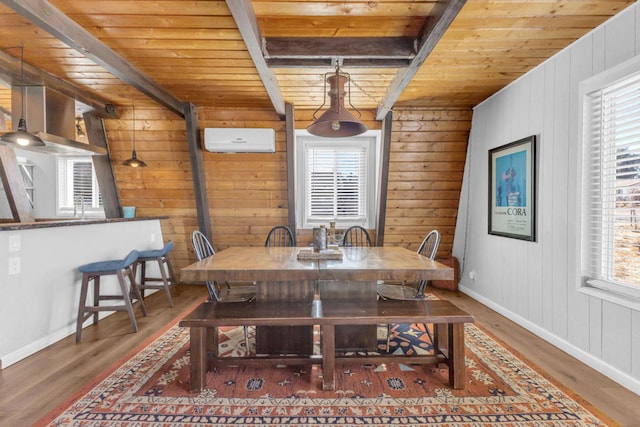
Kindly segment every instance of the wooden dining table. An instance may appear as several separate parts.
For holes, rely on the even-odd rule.
[[[256,283],[256,304],[266,304],[273,302],[308,303],[315,299],[348,301],[354,304],[354,309],[360,303],[375,301],[377,297],[376,286],[379,280],[390,281],[453,280],[453,269],[402,247],[383,246],[379,247],[341,247],[342,259],[299,259],[298,252],[309,248],[297,247],[234,247],[223,250],[210,257],[181,269],[181,280],[186,283],[209,281],[227,282],[250,281]],[[261,354],[313,354],[313,326],[263,326],[256,329],[256,353]],[[376,351],[376,325],[346,325],[336,329],[336,349],[343,351]]]

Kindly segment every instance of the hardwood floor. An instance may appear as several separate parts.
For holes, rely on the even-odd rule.
[[[145,299],[149,315],[142,318],[137,308],[139,333],[132,333],[126,313],[117,313],[84,330],[81,344],[75,344],[73,335],[5,369],[0,372],[0,426],[24,426],[31,425],[80,390],[102,372],[125,358],[131,351],[147,342],[173,320],[180,316],[191,306],[206,297],[205,287],[192,285],[177,285],[172,290],[175,307],[169,308],[163,294],[158,292]],[[460,292],[437,291],[440,295],[474,315],[478,324],[542,369],[563,386],[572,390],[622,426],[640,426],[640,397],[547,343]]]

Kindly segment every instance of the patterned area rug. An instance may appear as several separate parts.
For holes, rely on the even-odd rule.
[[[607,425],[577,399],[562,391],[476,326],[468,323],[466,329],[466,390],[454,390],[449,386],[447,369],[434,366],[409,366],[402,364],[360,365],[351,364],[336,367],[336,391],[321,391],[321,367],[307,365],[303,366],[225,367],[207,374],[207,388],[200,394],[189,393],[189,330],[174,326],[69,406],[38,425],[119,427],[140,426],[390,426],[421,426],[431,424],[446,426],[600,426]],[[418,325],[395,325],[390,349],[395,353],[423,353],[433,351],[427,335]],[[242,328],[227,328],[220,338],[221,351],[227,354],[245,354]],[[386,328],[379,327],[379,348],[384,352]]]

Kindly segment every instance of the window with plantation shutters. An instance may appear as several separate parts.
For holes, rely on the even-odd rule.
[[[84,207],[84,214],[92,216],[102,216],[104,212],[100,195],[97,181],[91,157],[86,157],[59,157],[57,161],[58,192],[57,203],[57,211],[58,215],[65,216],[81,215]]]
[[[315,219],[327,221],[339,218],[346,219],[364,221],[366,214],[366,186],[367,174],[366,151],[364,147],[341,148],[328,148],[314,147],[306,150],[306,171],[307,205],[306,209],[308,217]]]
[[[306,135],[298,138],[296,148],[296,185],[297,189],[296,208],[298,215],[298,223],[301,228],[311,228],[334,220],[341,229],[356,224],[373,228],[376,198],[376,156],[378,144],[376,137],[369,136],[345,138],[322,138]]]
[[[625,296],[640,298],[640,198],[640,73],[638,66],[631,66],[631,73],[623,67],[591,81],[583,87],[583,174],[582,269],[583,285],[601,289]]]

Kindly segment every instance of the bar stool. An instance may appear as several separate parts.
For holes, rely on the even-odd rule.
[[[162,249],[139,251],[137,260],[133,266],[133,273],[135,278],[139,264],[141,267],[141,275],[139,287],[144,298],[144,289],[164,289],[169,303],[170,308],[174,306],[169,287],[169,282],[175,283],[175,277],[172,265],[168,257],[168,253],[173,249],[174,245],[173,241],[168,241]],[[149,261],[157,261],[162,278],[147,277],[146,263]],[[163,282],[160,284],[147,284],[147,282]],[[167,276],[167,269],[169,274]]]
[[[148,315],[147,314],[141,294],[132,271],[132,266],[138,258],[138,251],[132,250],[123,260],[115,260],[101,261],[82,265],[78,269],[83,275],[77,321],[76,342],[80,342],[82,332],[82,328],[84,321],[93,315],[93,324],[98,323],[98,312],[103,311],[127,311],[132,325],[133,333],[138,331],[137,325],[133,310],[130,294],[131,291],[139,301],[144,316]],[[122,295],[100,295],[100,278],[107,275],[117,275]],[[93,280],[94,289],[93,296],[93,305],[87,305],[86,301],[87,297],[89,281]],[[125,304],[119,305],[100,306],[101,300],[122,300]],[[129,279],[132,290],[128,290],[125,282],[125,274]]]

